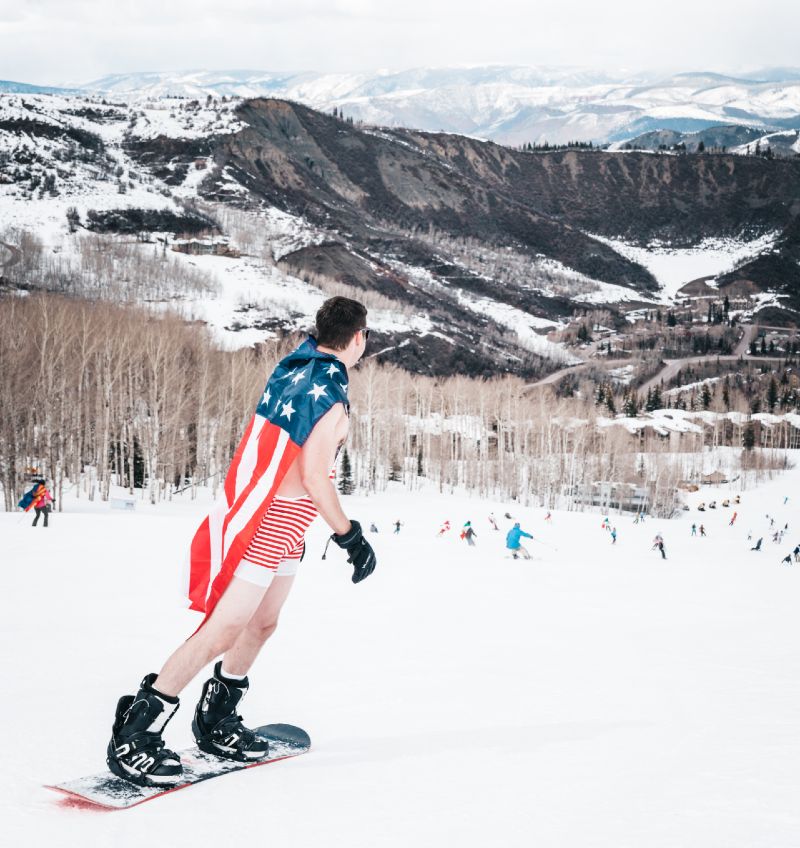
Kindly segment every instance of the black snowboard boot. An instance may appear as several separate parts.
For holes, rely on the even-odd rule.
[[[138,694],[123,696],[118,702],[111,740],[107,750],[107,764],[113,773],[123,779],[142,786],[161,786],[179,782],[182,776],[182,768],[178,755],[165,747],[162,736],[163,730],[178,708],[179,702],[177,698],[169,698],[151,688],[158,675],[152,673],[143,678]]]
[[[268,754],[268,742],[241,724],[241,716],[237,714],[238,707],[248,688],[249,682],[246,677],[242,680],[234,680],[221,675],[221,661],[214,666],[214,676],[205,683],[200,700],[196,708],[192,725],[193,732],[199,748],[208,753],[225,758],[244,762],[261,759]]]

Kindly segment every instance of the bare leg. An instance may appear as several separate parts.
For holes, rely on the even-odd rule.
[[[223,656],[223,666],[226,672],[239,676],[246,675],[263,645],[276,629],[280,612],[294,582],[294,575],[274,577],[257,609],[239,634],[231,648]]]
[[[180,646],[167,660],[153,686],[157,691],[170,696],[177,696],[205,665],[230,648],[261,602],[265,592],[264,588],[234,577],[208,620],[201,629]]]

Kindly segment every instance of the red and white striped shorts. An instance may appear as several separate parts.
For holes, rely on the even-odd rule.
[[[318,513],[310,497],[291,498],[275,497],[263,517],[260,524],[235,572],[235,576],[252,583],[268,586],[273,576],[290,576],[296,574],[298,565],[303,554],[305,532]]]

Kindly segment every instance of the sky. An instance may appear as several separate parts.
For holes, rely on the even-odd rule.
[[[699,0],[658,3],[604,3],[586,0],[538,4],[529,0],[411,0],[393,3],[370,0],[93,0],[0,0],[0,79],[52,85],[85,82],[112,72],[251,69],[276,71],[369,72],[417,67],[477,64],[569,65],[610,70],[652,71],[709,70],[737,73],[749,68],[800,65],[797,34],[800,29],[799,0]]]

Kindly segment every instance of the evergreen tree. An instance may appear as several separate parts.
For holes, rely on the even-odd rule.
[[[755,436],[754,429],[752,424],[748,424],[744,431],[743,436],[743,446],[747,451],[752,450],[755,444]]]
[[[355,488],[353,478],[350,459],[346,446],[343,451],[338,487],[340,494],[345,495],[352,494]]]
[[[710,389],[708,383],[704,383],[703,386],[701,396],[701,401],[704,409],[707,410],[711,403],[712,397]]]
[[[730,401],[729,380],[728,376],[726,376],[723,383],[722,399],[725,406],[726,410],[730,410]]]
[[[778,391],[778,386],[773,375],[768,386],[767,397],[767,404],[770,412],[772,413],[776,404],[777,404],[779,396]]]

